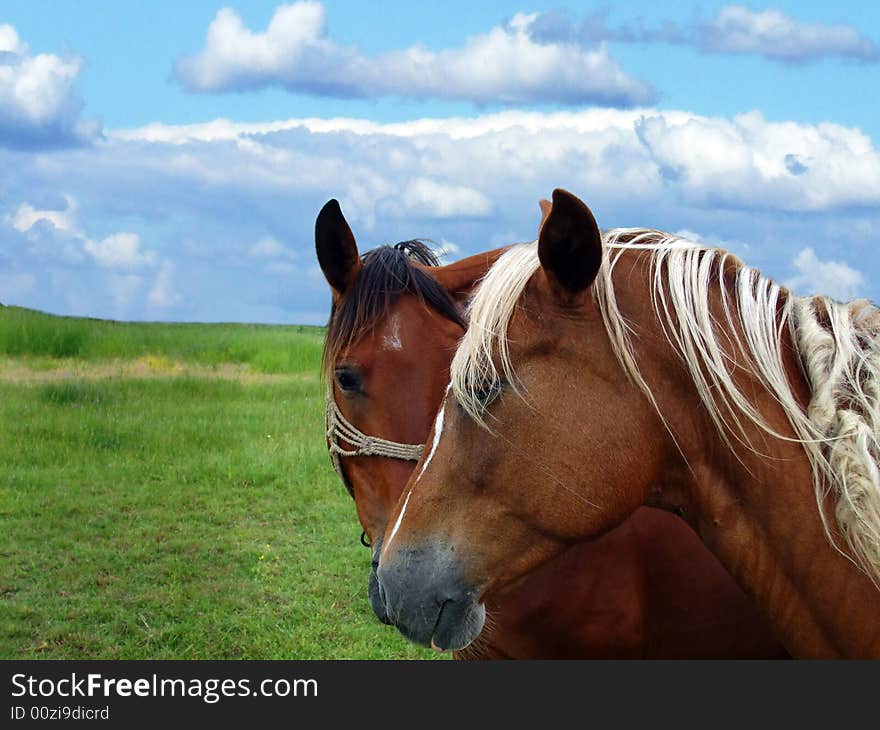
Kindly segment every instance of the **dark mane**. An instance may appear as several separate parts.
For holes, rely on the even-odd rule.
[[[367,252],[361,258],[363,265],[355,281],[338,306],[334,303],[329,320],[322,358],[324,376],[329,377],[331,369],[340,352],[350,346],[368,332],[385,316],[401,294],[408,293],[416,296],[443,316],[465,328],[465,320],[454,300],[444,287],[434,278],[414,265],[414,262],[426,267],[437,267],[440,263],[437,255],[422,241],[413,240],[378,247]]]

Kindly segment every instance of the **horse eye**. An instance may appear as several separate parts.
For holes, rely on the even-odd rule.
[[[345,369],[336,371],[336,380],[341,390],[348,393],[353,393],[361,391],[362,382],[360,376],[352,370]]]
[[[506,382],[502,380],[486,379],[479,384],[475,389],[476,394],[483,407],[488,407],[500,394]]]

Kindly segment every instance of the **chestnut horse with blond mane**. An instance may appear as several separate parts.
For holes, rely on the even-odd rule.
[[[496,262],[472,298],[469,326],[451,365],[451,384],[435,420],[428,446],[391,519],[377,569],[381,616],[390,617],[406,637],[447,650],[464,647],[478,636],[485,621],[485,601],[575,543],[607,533],[645,504],[681,514],[751,598],[792,655],[802,657],[880,657],[880,310],[864,300],[842,304],[823,297],[797,297],[729,254],[652,230],[618,229],[601,233],[589,208],[568,192],[555,190],[552,209],[535,243],[513,247]]]
[[[328,444],[336,471],[353,498],[367,541],[372,543],[376,560],[390,516],[419,457],[447,385],[452,354],[465,329],[464,304],[472,290],[506,248],[482,254],[442,267],[428,247],[415,240],[379,248],[360,256],[354,237],[335,200],[323,207],[315,225],[318,259],[334,296],[324,355],[324,371],[328,384]],[[458,658],[643,657],[778,657],[785,654],[759,614],[690,528],[670,514],[648,508],[638,510],[622,525],[590,543],[574,544],[490,601],[491,625]],[[372,604],[380,603],[374,570],[370,582]],[[545,218],[550,203],[542,201]]]

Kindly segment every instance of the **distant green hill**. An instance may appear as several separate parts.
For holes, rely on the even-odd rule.
[[[74,358],[87,360],[128,359],[151,355],[206,365],[225,363],[248,364],[254,371],[273,374],[318,371],[324,327],[289,325],[174,323],[136,323],[52,315],[19,307],[0,305],[0,354],[15,357]]]

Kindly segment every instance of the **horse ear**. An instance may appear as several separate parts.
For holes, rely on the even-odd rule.
[[[552,209],[552,204],[549,200],[543,199],[539,199],[539,205],[541,212],[541,219],[539,227],[539,231],[543,226],[549,215]]]
[[[579,199],[565,190],[554,189],[551,210],[542,224],[538,241],[538,254],[541,265],[551,282],[566,295],[578,294],[586,290],[593,282],[598,272],[602,258],[602,242],[601,233],[590,209]]]
[[[334,296],[341,296],[353,282],[361,266],[356,241],[336,199],[331,199],[321,209],[316,220],[315,229],[315,239],[317,256],[321,269],[334,292]]]

